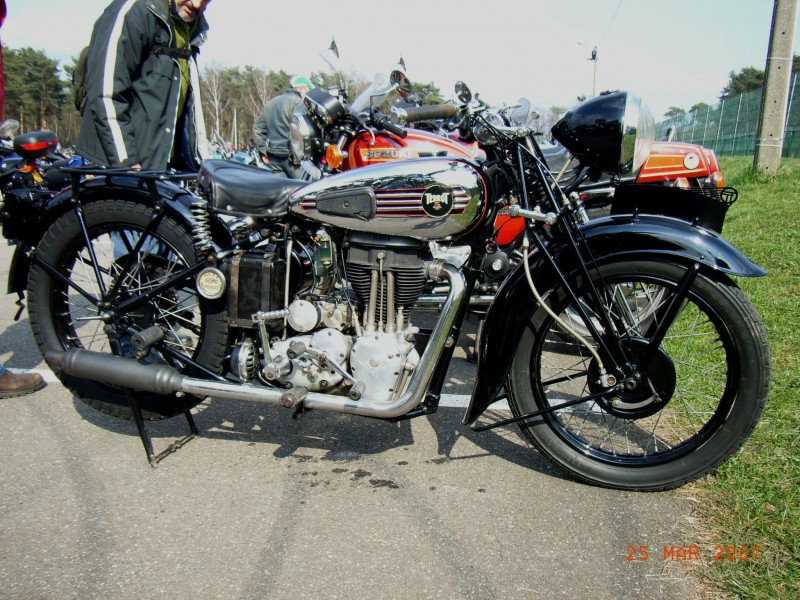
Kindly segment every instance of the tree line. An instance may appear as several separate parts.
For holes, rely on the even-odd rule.
[[[4,47],[5,117],[20,121],[20,131],[46,129],[55,131],[65,146],[71,145],[77,138],[80,117],[72,102],[73,88],[71,81],[76,59],[61,68],[58,61],[47,56],[43,51],[30,48],[15,49]],[[200,75],[204,113],[208,130],[232,144],[242,146],[250,142],[252,126],[259,112],[266,102],[289,87],[290,74],[282,70],[275,71],[249,65],[242,67],[223,67],[212,63]],[[763,87],[764,71],[750,66],[729,74],[729,81],[718,97],[722,100]],[[354,72],[341,74],[343,82],[333,73],[317,72],[309,76],[314,84],[325,88],[338,87],[343,83],[352,99],[368,86],[369,82],[363,75]],[[413,90],[420,102],[430,104],[445,101],[434,82],[413,84]],[[553,106],[535,115],[531,125],[547,132],[567,107]],[[663,116],[668,118],[686,114],[685,109],[671,106]],[[800,56],[794,55],[793,73],[800,70]],[[688,112],[709,108],[706,103],[697,103]]]
[[[68,146],[76,140],[81,117],[74,106],[72,78],[77,57],[61,67],[58,61],[47,56],[43,51],[30,48],[14,49],[3,46],[5,88],[5,117],[20,121],[20,131],[51,130],[56,132],[63,145]],[[224,67],[212,63],[201,72],[200,77],[203,106],[207,129],[230,143],[242,146],[250,142],[252,126],[260,110],[268,100],[289,88],[290,74],[282,70],[268,70],[250,65],[242,67]],[[310,75],[311,82],[326,89],[343,85],[352,100],[371,83],[361,74],[353,72],[340,74],[317,72]],[[425,84],[413,84],[413,91],[423,103],[435,103],[444,101],[438,88],[433,82]]]
[[[722,101],[762,88],[765,80],[765,71],[752,67],[741,68],[738,72],[732,71],[729,74],[729,82],[723,89],[719,96],[719,100]],[[663,117],[670,118],[678,117],[687,113],[682,107],[669,107]],[[691,106],[688,112],[698,112],[707,110],[711,107],[707,103],[701,102]],[[792,75],[800,71],[800,56],[793,55]]]

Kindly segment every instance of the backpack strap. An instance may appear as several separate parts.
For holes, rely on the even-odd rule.
[[[151,54],[168,56],[172,58],[187,59],[191,58],[192,54],[192,48],[172,48],[164,46],[154,46]]]

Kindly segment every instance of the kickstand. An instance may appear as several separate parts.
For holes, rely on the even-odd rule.
[[[167,456],[175,452],[187,443],[199,435],[198,430],[190,410],[188,409],[184,411],[184,415],[188,423],[190,429],[190,433],[172,444],[158,455],[155,455],[151,438],[146,428],[142,412],[137,400],[130,390],[125,390],[128,402],[149,462],[152,468],[156,468],[159,463]]]

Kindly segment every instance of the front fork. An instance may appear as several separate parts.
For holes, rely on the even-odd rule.
[[[602,363],[600,371],[614,375],[604,375],[604,385],[613,386],[626,372],[630,372],[631,366],[618,335],[611,334],[615,329],[589,271],[589,264],[595,264],[594,258],[587,247],[587,258],[581,250],[581,246],[574,233],[577,229],[576,216],[565,209],[561,209],[557,214],[544,214],[536,210],[519,211],[523,217],[533,217],[526,228],[532,235],[534,243],[545,260],[551,267],[572,301],[585,325],[598,345],[598,350]],[[559,227],[568,240],[568,246],[574,254],[579,271],[579,275],[588,283],[589,301],[595,306],[601,328],[611,335],[604,336],[600,333],[584,304],[578,298],[559,265],[546,246],[538,230],[546,226]],[[545,185],[547,197],[555,210],[559,208],[558,189]],[[541,163],[538,160],[535,164],[540,180],[544,182],[550,181]],[[521,192],[526,201],[526,206],[531,207],[525,178],[521,177]],[[520,146],[517,157],[520,167],[520,172],[524,172],[524,157],[523,150]],[[528,260],[527,254],[522,260]]]
[[[532,234],[533,240],[540,254],[550,266],[570,298],[574,307],[596,343],[602,364],[601,372],[606,371],[601,386],[613,389],[618,381],[637,375],[637,365],[646,364],[657,352],[674,320],[678,317],[701,266],[697,261],[688,267],[686,273],[672,295],[669,305],[661,315],[655,330],[651,333],[647,348],[636,359],[637,364],[632,363],[629,352],[623,344],[624,324],[614,323],[599,288],[606,289],[602,279],[595,282],[590,269],[597,263],[589,248],[578,239],[579,232],[575,215],[567,210],[561,210],[559,221],[536,211],[522,210],[523,216],[535,217],[526,229]],[[544,226],[535,221],[547,221],[550,226],[560,227],[574,256],[578,269],[578,276],[586,282],[589,303],[593,308],[600,327],[595,324],[595,320],[590,316],[585,303],[580,301],[558,263],[549,251],[538,230]],[[554,191],[548,186],[548,196],[554,207],[559,206]],[[542,166],[537,163],[537,168],[543,181],[548,181]],[[528,197],[524,177],[521,183],[523,196]],[[517,157],[522,166],[522,149]],[[528,260],[527,255],[522,260]]]

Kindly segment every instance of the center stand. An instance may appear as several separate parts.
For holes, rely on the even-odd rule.
[[[128,402],[132,412],[135,423],[149,462],[152,468],[156,468],[159,463],[167,456],[174,453],[193,439],[199,435],[198,430],[190,410],[188,409],[184,411],[184,415],[188,423],[190,429],[190,433],[172,444],[159,454],[155,455],[151,438],[149,433],[146,428],[142,412],[137,400],[131,391],[126,389],[125,391]]]

